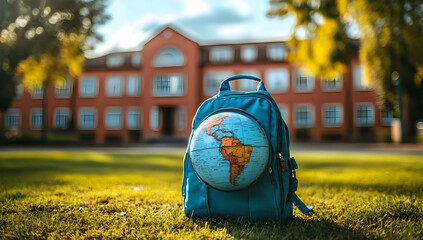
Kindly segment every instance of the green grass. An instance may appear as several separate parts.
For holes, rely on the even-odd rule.
[[[297,173],[300,183],[298,194],[308,204],[315,205],[315,215],[305,216],[295,209],[293,220],[286,222],[251,222],[240,220],[213,220],[191,219],[184,216],[180,191],[182,176],[182,154],[130,154],[54,152],[50,153],[0,153],[0,238],[48,238],[52,239],[73,238],[99,238],[198,239],[225,239],[229,238],[260,239],[341,239],[362,238],[423,239],[423,156],[411,155],[376,154],[294,154],[301,169]]]

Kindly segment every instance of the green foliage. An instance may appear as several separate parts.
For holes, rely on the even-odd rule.
[[[5,238],[93,238],[154,239],[343,239],[381,238],[386,239],[421,239],[423,220],[423,157],[418,155],[374,154],[350,154],[310,153],[296,154],[300,168],[296,175],[300,178],[299,194],[306,203],[315,206],[315,215],[305,216],[295,209],[293,220],[288,222],[251,222],[240,220],[213,220],[191,219],[184,216],[180,191],[182,174],[182,154],[146,154],[86,152],[59,152],[39,153],[1,153],[0,158],[0,237]]]
[[[62,82],[68,76],[78,76],[81,72],[81,65],[84,59],[83,51],[90,48],[95,41],[101,38],[95,31],[95,26],[103,23],[109,18],[105,13],[105,0],[5,0],[0,2],[0,87],[7,86],[1,89],[0,107],[3,111],[7,109],[13,101],[16,82],[19,73],[24,73],[22,85],[29,90],[35,85],[39,85],[45,88],[45,96],[47,93],[47,87],[51,81]],[[44,110],[43,130],[46,131],[46,123],[47,111]],[[45,106],[46,97],[43,102],[43,109]],[[10,92],[3,94],[6,90]]]
[[[399,71],[403,88],[409,95],[412,101],[417,100],[418,90],[421,86],[423,63],[423,48],[421,48],[421,36],[423,36],[423,1],[401,0],[338,0],[334,1],[324,0],[307,1],[303,0],[270,0],[272,7],[268,15],[281,17],[294,16],[296,23],[292,37],[288,43],[289,59],[307,68],[315,74],[328,77],[333,76],[336,72],[345,71],[352,57],[357,57],[354,53],[359,47],[359,57],[364,69],[363,76],[377,92],[379,96],[380,104],[392,109],[396,102],[396,94],[391,78],[392,71]],[[349,38],[352,26],[358,28],[360,43]],[[423,117],[423,113],[418,116]]]

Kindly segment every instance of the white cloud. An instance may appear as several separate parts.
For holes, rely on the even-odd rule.
[[[184,7],[185,7],[183,16],[184,15],[187,17],[191,17],[200,15],[209,12],[211,8],[208,3],[203,0],[184,0]]]
[[[240,37],[238,36],[243,36],[248,35],[249,30],[249,26],[246,24],[239,24],[237,25],[229,25],[221,26],[221,27],[217,29],[218,37],[222,39],[237,39]]]
[[[248,3],[248,1],[242,0],[226,0],[225,2],[225,6],[230,8],[233,9],[243,15],[249,15],[252,11],[251,7]]]

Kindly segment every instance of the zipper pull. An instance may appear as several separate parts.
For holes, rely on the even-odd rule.
[[[272,173],[273,172],[271,167],[269,167],[269,172],[271,183],[274,184],[274,181]]]
[[[285,172],[286,168],[285,170],[284,159],[281,153],[278,153],[278,156],[281,163],[282,172]]]

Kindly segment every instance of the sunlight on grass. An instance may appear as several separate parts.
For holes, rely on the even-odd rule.
[[[300,168],[297,173],[300,182],[298,194],[308,204],[315,205],[316,213],[312,216],[305,216],[295,211],[293,220],[285,223],[273,222],[250,222],[242,220],[214,220],[191,219],[184,216],[180,191],[183,171],[183,154],[149,154],[86,152],[51,152],[47,153],[0,153],[0,238],[106,238],[227,239],[233,238],[256,239],[294,239],[315,238],[319,239],[338,238],[344,239],[353,238],[421,238],[423,231],[423,156],[413,155],[373,154],[323,154],[299,153],[295,155]]]

